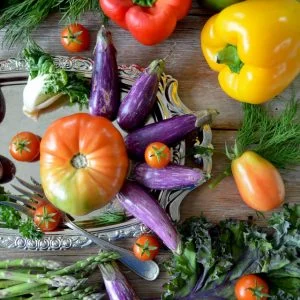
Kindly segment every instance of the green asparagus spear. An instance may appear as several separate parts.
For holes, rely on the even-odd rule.
[[[57,287],[64,286],[73,286],[77,284],[77,279],[71,276],[48,276],[44,274],[30,274],[19,272],[7,270],[0,270],[0,279],[16,280],[17,281],[31,283],[36,283],[47,284],[51,286]],[[1,296],[1,292],[0,290],[0,294]]]
[[[46,292],[54,289],[49,288],[48,284],[54,283],[58,285],[62,283],[61,280],[67,279],[69,285],[71,280],[62,275],[74,275],[73,280],[76,280],[76,283],[72,283],[75,285],[79,283],[81,279],[76,279],[76,277],[83,277],[78,275],[83,272],[87,275],[87,271],[93,271],[95,268],[95,264],[99,264],[117,259],[120,257],[117,253],[111,252],[101,252],[95,256],[89,257],[83,260],[77,262],[72,265],[57,270],[49,271],[44,274],[30,274],[0,270],[0,274],[2,272],[3,277],[5,271],[5,279],[14,280],[22,281],[24,283],[20,283],[13,286],[3,288],[0,292],[0,299],[6,299],[10,297],[18,297],[18,296],[34,294],[33,297],[40,297],[39,295]],[[68,295],[73,298],[68,299],[75,299],[73,293],[76,292],[72,290]],[[7,273],[11,274],[7,279]],[[58,296],[58,299],[62,299],[60,297],[65,296]],[[65,292],[68,291],[66,287]],[[43,284],[47,282],[47,285]],[[65,284],[63,281],[63,285]]]
[[[8,288],[9,287],[20,283],[19,281],[11,280],[0,280],[0,289]]]
[[[84,260],[79,261],[73,264],[62,269],[61,269],[54,271],[49,271],[45,274],[50,275],[64,275],[77,272],[83,270],[92,264],[96,262],[98,263],[102,263],[107,262],[118,259],[120,255],[114,252],[100,252],[97,256],[93,256],[89,257]]]
[[[45,268],[51,270],[56,270],[62,267],[62,264],[59,262],[51,260],[37,259],[28,259],[24,258],[26,259],[22,259],[6,260],[0,261],[0,269],[8,268],[13,267],[26,267],[35,268],[33,267],[41,268]]]

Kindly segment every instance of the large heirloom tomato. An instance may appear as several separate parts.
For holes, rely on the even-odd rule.
[[[109,120],[105,118],[94,116],[84,113],[78,113],[57,120],[50,125],[42,138],[40,150],[40,170],[42,185],[46,196],[54,205],[63,211],[75,215],[84,215],[107,204],[116,194],[120,189],[127,174],[128,164],[128,159],[124,142],[122,136]]]

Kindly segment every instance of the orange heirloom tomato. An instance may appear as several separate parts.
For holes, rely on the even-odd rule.
[[[280,206],[283,203],[285,195],[285,189],[283,181],[279,172],[271,163],[259,155],[252,151],[246,151],[239,157],[233,160],[231,166],[232,173],[240,194],[245,203],[252,208],[259,211],[269,211]]]
[[[46,196],[56,207],[65,212],[75,215],[84,215],[107,204],[117,193],[120,189],[127,174],[128,164],[128,159],[124,142],[122,136],[109,120],[103,117],[94,116],[84,113],[77,113],[57,120],[50,125],[42,138],[40,152],[40,172],[42,185]]]

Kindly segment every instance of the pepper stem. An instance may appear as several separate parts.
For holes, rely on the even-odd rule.
[[[155,3],[158,0],[132,0],[133,4],[134,4],[144,7],[152,7]]]
[[[228,44],[227,46],[220,51],[218,52],[217,59],[217,63],[220,64],[224,64],[228,66],[233,73],[239,73],[244,64],[241,60],[238,54],[237,47],[234,45]]]

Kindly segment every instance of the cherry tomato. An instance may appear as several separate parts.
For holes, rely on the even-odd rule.
[[[158,253],[159,251],[160,243],[156,237],[152,235],[146,234],[144,234],[139,237],[135,242],[135,243],[133,247],[133,251],[136,257],[140,260],[144,261],[148,260],[152,260]]]
[[[235,285],[235,293],[237,300],[267,300],[269,289],[267,283],[257,275],[249,274],[250,275],[246,275],[239,278]]]
[[[19,161],[25,161],[30,162],[34,160],[39,156],[40,150],[40,137],[30,132],[20,132],[12,138],[12,139],[9,146],[9,150],[12,157]]]
[[[280,206],[283,202],[285,195],[285,189],[283,181],[279,172],[272,164],[262,157],[252,151],[246,151],[239,157],[233,160],[231,166],[232,173],[240,194],[245,203],[252,208],[259,211],[269,211]]]
[[[169,147],[164,144],[160,142],[155,142],[148,145],[145,151],[145,155],[144,155],[146,163],[151,167],[154,168],[163,168],[168,165],[171,159],[171,155]]]
[[[90,36],[88,30],[82,25],[77,23],[75,24],[71,24],[64,28],[61,33],[61,43],[65,49],[71,52],[80,52],[88,49],[89,48],[90,40]]]
[[[34,216],[34,222],[43,232],[52,231],[57,228],[61,220],[61,214],[59,210],[55,208],[52,204],[48,203],[47,203],[36,208],[36,210]]]

